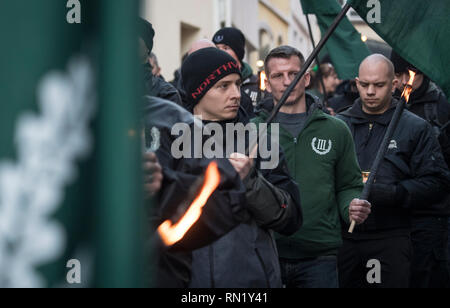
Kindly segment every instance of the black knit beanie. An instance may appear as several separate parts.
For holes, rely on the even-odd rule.
[[[240,30],[235,28],[227,27],[228,28],[223,28],[216,32],[213,37],[212,41],[216,44],[224,44],[229,46],[236,54],[241,63],[243,59],[245,54],[245,44],[246,42],[245,37]]]
[[[201,99],[218,81],[231,74],[236,74],[241,75],[238,65],[232,57],[223,51],[216,48],[211,47],[198,50],[187,57],[183,63],[181,69],[182,78],[189,103],[193,105],[197,104]]]
[[[143,40],[149,51],[151,52],[153,47],[153,40],[155,33],[151,23],[141,18],[139,18],[139,35]]]

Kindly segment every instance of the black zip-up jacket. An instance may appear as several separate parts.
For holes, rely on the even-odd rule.
[[[364,224],[358,226],[355,233],[361,232],[399,229],[408,230],[410,226],[411,210],[419,208],[432,214],[439,214],[448,213],[449,209],[438,203],[445,195],[450,186],[450,173],[446,165],[438,142],[429,124],[424,120],[405,110],[401,117],[386,154],[380,166],[374,186],[374,190],[369,199],[372,203],[372,212]],[[382,115],[376,116],[365,114],[362,110],[362,103],[359,98],[351,108],[338,115],[349,127],[353,135],[358,159],[362,171],[370,171],[371,167],[395,110],[398,101],[394,100],[390,109]]]
[[[243,182],[227,159],[215,159],[219,166],[222,182],[204,207],[201,217],[192,227],[180,242],[161,254],[158,271],[159,279],[158,286],[171,287],[186,287],[189,281],[191,286],[195,285],[213,287],[229,286],[233,287],[246,286],[276,287],[281,285],[277,254],[270,229],[285,234],[292,234],[300,228],[302,221],[298,189],[286,171],[283,156],[280,152],[280,164],[274,170],[262,170],[254,169]],[[178,137],[170,135],[174,123],[186,123],[191,129],[195,125],[200,125],[189,112],[169,102],[152,97],[145,97],[145,125],[148,129],[158,127],[160,147],[156,152],[163,169],[164,180],[158,206],[151,216],[155,227],[166,219],[177,220],[186,209],[180,207],[196,179],[202,175],[211,160],[203,158],[185,158],[175,159],[171,153],[172,142]],[[215,255],[225,260],[219,261],[210,259],[210,251],[215,251]],[[256,167],[261,162],[256,159]],[[234,122],[241,122],[240,117]],[[195,250],[193,258],[191,251]],[[233,270],[239,270],[232,275]],[[212,265],[214,270],[210,271]],[[201,254],[206,251],[206,255]]]
[[[147,95],[143,100],[143,119],[145,130],[146,147],[154,150],[163,169],[163,184],[157,198],[148,210],[149,224],[152,233],[149,238],[156,238],[153,233],[160,224],[168,219],[176,222],[186,210],[188,206],[193,200],[186,200],[190,193],[190,189],[199,177],[203,176],[207,167],[212,160],[204,159],[190,159],[174,160],[170,152],[171,144],[175,138],[171,134],[172,127],[177,123],[185,123],[191,126],[195,125],[194,118],[188,111],[172,102]],[[249,216],[244,208],[244,201],[245,187],[232,166],[223,160],[217,160],[221,178],[220,184],[205,206],[199,219],[179,242],[169,249],[165,248],[158,240],[150,243],[150,250],[157,250],[153,281],[155,287],[175,287],[182,288],[187,286],[191,276],[191,267],[192,260],[191,251],[209,244],[216,240],[237,226],[242,218]]]
[[[302,217],[299,194],[297,185],[290,177],[284,155],[279,145],[275,145],[280,149],[279,164],[273,169],[260,169],[262,159],[258,157],[255,161],[255,167],[243,182],[246,188],[244,205],[249,214],[248,218],[243,220],[236,228],[208,246],[194,251],[192,266],[192,277],[189,287],[196,288],[281,288],[281,275],[279,265],[278,254],[272,230],[285,235],[291,235],[299,229],[302,223]],[[237,123],[248,124],[248,118],[240,112],[238,117],[232,121],[215,122],[225,128],[227,123]]]

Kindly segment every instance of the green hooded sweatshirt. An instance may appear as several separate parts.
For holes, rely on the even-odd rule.
[[[353,139],[349,130],[344,122],[325,113],[321,109],[311,96],[307,94],[307,118],[303,131],[297,136],[293,136],[280,125],[280,131],[279,142],[286,156],[290,173],[299,186],[303,216],[303,225],[300,230],[291,236],[276,235],[280,258],[295,259],[302,259],[330,255],[336,255],[338,248],[342,245],[341,230],[341,223],[349,224],[348,206],[354,198],[359,198],[363,188],[362,175],[357,160]],[[270,110],[263,110],[252,122],[262,123],[268,118]]]

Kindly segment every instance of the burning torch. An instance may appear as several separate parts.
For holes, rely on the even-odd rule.
[[[266,89],[265,81],[266,79],[266,74],[264,68],[264,61],[260,60],[257,62],[258,70],[258,88],[257,103],[261,103],[259,102],[264,98],[263,95],[263,94]]]
[[[202,188],[180,220],[174,224],[169,220],[164,221],[158,228],[157,232],[160,238],[166,247],[171,246],[180,241],[194,224],[197,222],[201,215],[202,209],[205,205],[210,197],[220,184],[220,173],[216,162],[214,161],[209,164],[204,177]],[[193,184],[194,189],[192,189],[190,195],[197,192],[198,185],[202,182]]]
[[[388,148],[389,143],[394,133],[399,122],[401,116],[406,105],[409,101],[410,95],[412,91],[412,86],[416,73],[410,70],[409,69],[410,78],[408,83],[403,91],[401,99],[396,108],[393,116],[383,140],[382,141],[381,145],[373,164],[367,180],[366,182],[360,199],[367,200],[370,194],[371,189],[374,182],[380,165],[385,155]],[[352,233],[356,224],[355,221],[352,221],[348,232]]]

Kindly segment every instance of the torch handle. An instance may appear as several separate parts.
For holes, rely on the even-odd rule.
[[[389,144],[397,126],[404,109],[406,105],[406,101],[404,97],[398,102],[398,103],[385,135],[383,139],[376,157],[372,165],[370,172],[369,177],[365,185],[362,193],[360,199],[364,200],[368,200],[372,186],[375,181],[378,170],[381,163],[387,151]],[[357,222],[352,221],[348,232],[352,233]]]

